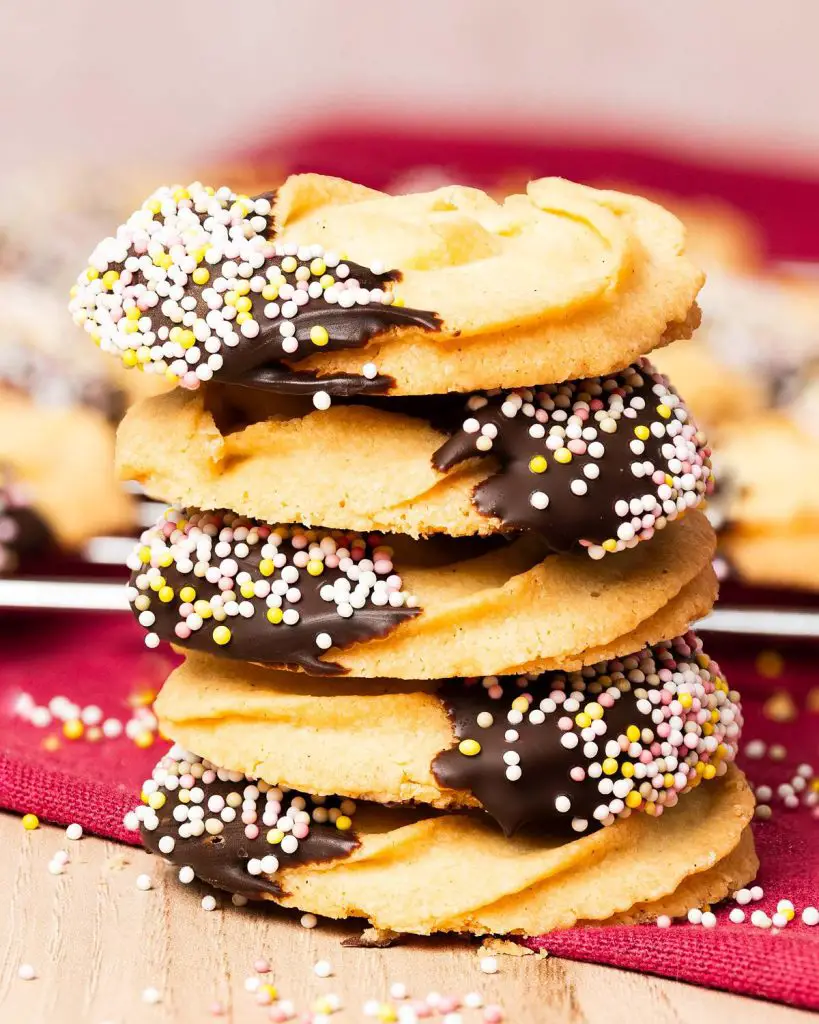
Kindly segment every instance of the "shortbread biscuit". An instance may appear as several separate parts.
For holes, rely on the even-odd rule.
[[[528,529],[538,532],[552,551],[583,547],[595,558],[636,546],[688,509],[700,506],[713,487],[709,446],[669,382],[644,360],[615,375],[542,388],[409,399],[337,405],[319,413],[306,401],[270,396],[259,402],[257,393],[244,388],[221,389],[206,398],[180,390],[132,409],[119,430],[118,465],[123,478],[136,480],[150,493],[181,505],[207,509],[226,508],[269,522],[296,522],[343,529],[376,529],[416,536],[441,532],[456,536]]]
[[[715,534],[702,513],[693,510],[658,534],[654,541],[597,564],[583,554],[545,555],[535,536],[522,536],[512,543],[494,540],[487,552],[476,556],[457,541],[392,539],[267,526],[229,514],[172,511],[143,536],[128,564],[132,571],[129,599],[152,647],[165,638],[185,649],[201,650],[235,659],[302,668],[314,674],[348,671],[359,677],[440,678],[564,667],[625,653],[684,631],[691,620],[707,612],[716,592],[711,562]],[[632,646],[623,648],[615,642],[626,635]],[[660,635],[644,635],[658,627]]]
[[[210,760],[279,785],[317,795],[334,795],[388,804],[423,803],[442,809],[481,807],[510,835],[526,824],[571,838],[638,810],[659,815],[703,780],[713,779],[735,757],[742,726],[740,703],[693,633],[579,671],[435,681],[321,680],[192,654],[168,679],[155,705],[162,732]],[[669,759],[651,753],[653,743],[669,743]],[[671,717],[682,721],[669,728]]]
[[[244,774],[220,770],[176,748],[158,767],[144,789],[146,802],[127,822],[140,829],[148,847],[163,854],[178,869],[188,867],[203,880],[245,897],[269,900],[331,918],[364,917],[375,927],[420,935],[440,931],[534,935],[572,926],[579,921],[602,921],[667,899],[692,876],[705,874],[703,889],[694,893],[696,901],[720,899],[755,876],[757,861],[743,836],[753,815],[754,797],[742,773],[732,765],[722,779],[700,787],[658,819],[640,813],[566,844],[523,833],[511,840],[475,814],[449,814],[426,818],[400,808],[346,805],[258,785]],[[740,863],[726,860],[742,842]]]
[[[70,306],[75,320],[103,348],[130,366],[166,375],[192,389],[213,378],[268,389],[419,395],[482,388],[527,386],[607,373],[674,339],[688,337],[700,318],[694,301],[704,278],[685,255],[685,232],[678,219],[647,200],[550,178],[530,182],[526,192],[499,204],[479,190],[453,186],[428,193],[393,197],[338,179],[307,174],[289,177],[276,191],[251,199],[200,185],[159,189],[112,237],[100,243],[77,282]]]

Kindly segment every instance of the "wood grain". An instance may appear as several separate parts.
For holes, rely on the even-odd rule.
[[[0,845],[3,868],[0,884],[0,1016],[1,1024],[199,1024],[209,1020],[241,1024],[267,1021],[267,1013],[243,987],[255,959],[264,955],[274,967],[268,979],[302,1011],[310,1009],[318,997],[333,992],[341,996],[345,1008],[331,1018],[333,1024],[365,1021],[361,1007],[367,999],[387,1000],[391,982],[403,981],[415,997],[433,991],[459,995],[478,990],[488,1002],[501,1003],[511,1024],[630,1024],[651,1019],[652,1024],[675,1024],[706,1019],[747,1024],[793,1024],[809,1015],[782,1007],[607,968],[533,956],[499,956],[499,973],[489,977],[479,970],[476,942],[421,940],[383,950],[341,947],[340,940],[359,930],[325,923],[310,932],[300,927],[297,914],[227,907],[207,914],[200,906],[201,892],[180,885],[163,863],[145,853],[90,837],[71,843],[60,829],[45,827],[25,833],[18,818],[0,813]],[[46,866],[58,849],[66,849],[73,858],[64,875],[51,876]],[[314,975],[313,966],[318,959],[330,960],[335,975],[323,981]],[[151,1006],[142,1001],[142,991],[153,986],[162,992],[162,1002]],[[34,965],[38,979],[24,982],[17,974],[22,962]],[[135,888],[139,873],[150,873],[155,887],[146,893]],[[463,1024],[476,1024],[482,1019],[479,1011],[463,1011]],[[224,1004],[224,1016],[214,1018],[209,1011],[214,1000]]]

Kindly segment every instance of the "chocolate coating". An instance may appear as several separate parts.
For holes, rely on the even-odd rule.
[[[220,576],[219,566],[227,562],[229,556],[196,547],[196,555],[204,575],[180,569],[191,549],[181,552],[161,536],[162,522],[155,530],[146,532],[138,546],[136,560],[131,566],[132,607],[138,619],[145,612],[154,619],[150,625],[154,635],[183,647],[242,660],[282,666],[297,666],[313,674],[339,674],[345,671],[339,664],[321,659],[316,637],[324,632],[332,638],[332,647],[343,649],[355,643],[383,637],[402,622],[419,614],[420,608],[373,603],[374,586],[367,589],[361,607],[351,607],[346,618],[339,613],[338,602],[321,595],[323,590],[343,580],[349,594],[349,570],[323,563],[319,575],[312,575],[304,567],[297,570],[293,559],[306,548],[294,546],[294,536],[304,537],[302,531],[282,531],[291,534],[279,543],[275,555],[285,563],[273,569],[272,561],[263,554],[264,540],[239,548],[231,547],[232,574],[213,581],[205,577],[204,567]],[[179,609],[192,603],[182,600],[181,591],[188,586],[195,588],[194,609],[224,595],[227,589],[219,584],[232,579],[231,590],[250,614],[233,614],[222,622],[207,616],[200,627],[181,636],[176,627],[186,621]],[[295,623],[269,621],[267,597],[238,594],[243,576],[283,589],[279,609],[299,613]],[[213,537],[222,528],[271,529],[228,512],[193,514],[185,530],[213,529]],[[314,544],[327,537],[336,540],[340,550],[348,544],[358,548],[362,558],[371,558],[381,539],[371,534],[372,544],[347,533],[314,533]],[[164,584],[172,593],[167,602],[150,588],[147,574],[153,565],[139,560],[150,546],[152,560],[160,565]],[[229,641],[223,644],[214,638],[219,627],[230,629]],[[285,570],[298,577],[284,585],[283,574]],[[146,609],[136,604],[142,596],[149,600]],[[269,562],[267,575],[262,572],[262,561]],[[290,600],[291,587],[298,590],[298,596]]]
[[[232,378],[230,372],[223,371],[220,375],[220,381],[259,390],[266,390],[285,395],[312,395],[323,391],[339,398],[348,398],[360,395],[378,395],[387,393],[395,383],[394,378],[379,374],[371,378],[361,375],[341,372],[321,377],[314,371],[299,371],[291,369],[282,363],[270,363]]]
[[[473,504],[482,514],[499,518],[508,528],[538,531],[553,552],[566,552],[579,544],[594,546],[620,541],[617,551],[635,538],[646,539],[670,518],[701,501],[710,485],[710,451],[688,418],[687,410],[661,375],[646,361],[607,377],[515,392],[491,392],[475,396],[462,408],[462,418],[450,437],[433,455],[433,466],[442,472],[473,458],[494,458],[501,467],[474,489]],[[570,425],[578,437],[560,434],[560,453],[547,446],[554,430],[563,431]],[[664,498],[652,476],[659,471],[672,492]],[[657,409],[667,397],[678,404],[662,418]],[[589,412],[589,406],[602,417],[614,428],[608,431]],[[692,439],[669,435],[670,430],[691,431]],[[534,460],[543,459],[544,470],[536,473],[531,466]],[[629,508],[646,498],[652,503],[650,508]],[[617,410],[621,398],[625,409]],[[517,398],[517,410],[510,408]]]
[[[532,676],[444,681],[438,693],[452,722],[456,743],[435,757],[431,770],[441,786],[471,792],[508,836],[527,824],[553,836],[569,837],[594,831],[637,809],[659,814],[689,788],[725,769],[720,764],[735,757],[743,717],[737,693],[729,692],[716,664],[707,657],[696,634],[690,633],[621,659],[613,659],[574,673],[554,671]],[[479,752],[461,748],[461,740],[477,741]]]
[[[179,790],[166,793],[165,805],[157,812],[158,826],[151,831],[141,824],[140,831],[144,845],[152,852],[158,853],[177,867],[190,866],[198,878],[217,888],[255,900],[263,899],[267,895],[280,897],[286,893],[277,881],[266,874],[252,875],[247,870],[248,861],[253,858],[261,859],[272,853],[278,858],[282,867],[335,860],[349,856],[360,843],[353,831],[341,832],[332,825],[312,823],[307,837],[299,841],[298,849],[292,854],[283,854],[279,846],[270,845],[266,837],[267,829],[262,827],[258,838],[248,839],[240,814],[231,822],[225,822],[218,836],[207,833],[183,839],[179,838],[179,825],[173,816],[175,809],[182,805],[178,798]],[[236,784],[218,780],[205,786],[205,806],[209,798],[216,796],[224,799],[247,783]],[[161,853],[159,843],[163,836],[174,838],[175,844],[171,853]],[[294,792],[287,797],[300,795]]]
[[[0,575],[12,573],[17,569],[20,559],[29,554],[49,547],[54,542],[51,532],[47,525],[35,511],[28,506],[20,504],[2,483],[2,474],[0,474]]]

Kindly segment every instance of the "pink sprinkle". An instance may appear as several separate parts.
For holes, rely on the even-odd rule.
[[[334,569],[338,567],[339,561],[339,557],[335,554],[329,554],[325,556],[324,562],[326,567],[330,569]]]
[[[187,602],[180,605],[179,610],[179,614],[182,618],[186,618],[193,613],[193,605]]]
[[[499,685],[494,685],[488,689],[487,693],[491,699],[500,699],[503,695],[503,688]]]
[[[578,766],[574,766],[570,772],[570,776],[572,780],[579,783],[584,781],[586,775],[585,771],[582,767]]]
[[[653,756],[650,750],[644,749],[640,754],[639,759],[641,763],[648,764],[653,760]]]
[[[504,1013],[501,1007],[496,1004],[490,1004],[484,1008],[483,1018],[486,1024],[500,1024],[504,1019]]]
[[[273,1006],[269,1012],[269,1019],[276,1024],[284,1024],[289,1019],[287,1014],[281,1009],[279,1007]]]
[[[176,636],[180,639],[185,640],[189,638],[192,632],[189,626],[181,622],[175,625],[174,630]]]
[[[579,438],[570,440],[567,445],[568,449],[574,454],[579,455],[585,454],[587,447],[586,442]]]
[[[193,775],[189,773],[180,776],[179,783],[180,787],[186,789],[191,789],[196,785],[196,781]]]
[[[223,1016],[225,1012],[224,1006],[220,1002],[216,1001],[211,1004],[209,1010],[210,1014],[214,1016]]]
[[[250,840],[254,840],[258,838],[259,834],[259,829],[258,825],[254,824],[249,824],[245,826],[244,832],[246,837]]]
[[[301,822],[293,826],[292,833],[297,839],[305,839],[309,833],[309,824]]]
[[[606,693],[601,693],[597,698],[597,702],[602,706],[606,708],[611,708],[614,704],[614,698],[610,694]]]
[[[446,996],[441,998],[437,1008],[439,1014],[444,1014],[451,1013],[457,1010],[461,1005],[460,1000],[456,997],[450,996]]]

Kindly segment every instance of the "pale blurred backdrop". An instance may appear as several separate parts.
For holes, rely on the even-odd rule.
[[[200,153],[212,154],[257,132],[288,135],[338,117],[470,130],[491,126],[495,133],[537,134],[548,128],[606,139],[636,140],[721,161],[745,161],[819,176],[819,117],[816,46],[819,35],[819,4],[814,0],[686,0],[581,0],[415,0],[411,2],[285,3],[278,0],[118,3],[95,0],[32,0],[0,4],[1,178],[40,164],[91,162],[98,165],[175,164]]]

